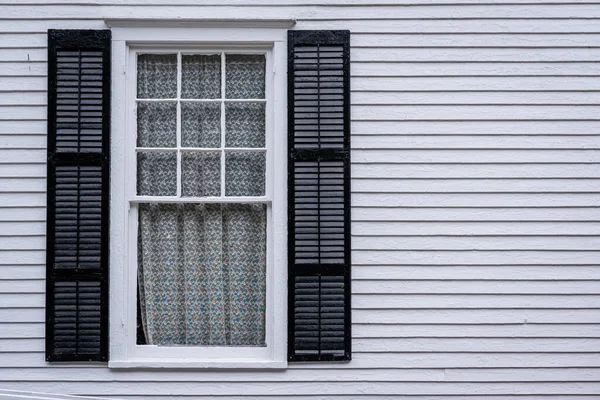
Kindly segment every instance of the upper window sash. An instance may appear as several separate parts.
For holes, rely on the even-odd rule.
[[[273,106],[272,102],[273,88],[273,69],[272,50],[265,46],[250,47],[246,46],[226,46],[222,48],[208,47],[160,47],[137,46],[131,49],[129,79],[129,88],[134,97],[132,106],[136,109],[140,103],[169,102],[175,103],[177,108],[177,143],[176,147],[139,147],[137,141],[137,118],[131,118],[128,131],[134,133],[127,138],[134,139],[127,145],[129,156],[134,160],[130,164],[133,170],[128,183],[129,202],[133,204],[145,202],[150,203],[161,202],[178,203],[271,203],[273,199],[272,171],[273,167],[273,153],[270,148],[272,144]],[[177,89],[175,97],[159,98],[138,98],[137,56],[146,54],[177,54]],[[150,153],[153,152],[177,152],[177,191],[174,195],[160,196],[137,193],[137,153]],[[256,103],[265,105],[265,147],[237,147],[227,146],[226,112],[227,106],[233,103]],[[226,194],[226,162],[227,154],[233,152],[250,152],[263,153],[265,157],[265,182],[264,195],[231,196]],[[226,64],[228,55],[265,55],[265,93],[263,98],[228,98],[226,94]],[[183,146],[182,135],[182,104],[195,103],[220,103],[220,147],[195,147]],[[188,55],[220,55],[221,70],[220,81],[220,98],[200,99],[182,97],[182,58]],[[220,156],[220,187],[221,191],[219,196],[183,196],[182,191],[183,182],[182,169],[182,155],[196,152],[218,152]]]

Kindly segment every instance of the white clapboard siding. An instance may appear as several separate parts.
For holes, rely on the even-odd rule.
[[[549,121],[531,120],[509,120],[445,121],[429,121],[425,123],[418,121],[395,120],[397,121],[353,121],[352,128],[353,134],[362,135],[383,135],[391,134],[400,135],[431,134],[436,135],[441,134],[488,135],[492,134],[501,135],[562,135],[591,134],[600,130],[600,121],[567,121],[555,120]],[[40,126],[30,122],[27,126],[33,133],[35,128]],[[9,125],[4,121],[0,121],[0,128],[6,125],[7,129],[17,124]],[[464,92],[465,97],[473,92]],[[434,97],[438,92],[429,94]],[[450,94],[457,93],[460,97],[460,92],[451,92]]]
[[[600,202],[600,193],[433,193],[357,193],[353,195],[352,204],[356,207],[477,207],[597,207]],[[0,204],[14,204],[11,197],[5,197],[6,201],[2,202],[3,197],[0,197]],[[448,173],[440,172],[440,176],[445,177]],[[438,166],[440,170],[444,166]]]
[[[360,400],[596,400],[600,395],[600,58],[600,1],[585,0],[211,0],[99,0],[75,3],[65,0],[5,0],[0,3],[0,385],[1,389],[141,400],[259,400]],[[49,364],[44,361],[47,102],[47,29],[104,29],[103,18],[160,18],[295,19],[297,29],[351,29],[352,173],[352,276],[353,360],[348,363],[297,363],[282,371],[117,370],[90,363]]]

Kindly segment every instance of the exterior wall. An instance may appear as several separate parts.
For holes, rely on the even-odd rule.
[[[425,0],[340,0],[207,0],[204,6],[191,6],[197,1],[117,0],[71,3],[66,0],[4,0],[0,5],[0,388],[138,399],[184,398],[189,399],[331,399],[472,399],[597,399],[600,395],[600,174],[600,1]],[[293,364],[285,372],[112,370],[100,365],[49,365],[44,362],[46,71],[46,29],[51,28],[105,28],[102,18],[297,18],[297,29],[348,29],[352,30],[353,208],[353,361],[348,364]]]

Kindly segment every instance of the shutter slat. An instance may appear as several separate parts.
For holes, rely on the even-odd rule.
[[[46,357],[47,361],[106,361],[108,357],[108,240],[110,80],[110,30],[48,30],[48,199],[47,234]]]
[[[351,360],[350,289],[350,162],[349,31],[289,31],[289,53],[288,68],[289,178],[288,190],[289,202],[288,241],[289,255],[289,331],[288,350],[289,361],[328,361]]]

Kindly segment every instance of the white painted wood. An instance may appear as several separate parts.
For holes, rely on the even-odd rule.
[[[600,321],[600,150],[599,83],[600,2],[592,0],[421,0],[230,0],[198,2],[193,0],[98,0],[92,3],[57,0],[2,0],[0,10],[0,388],[138,399],[205,399],[244,400],[321,399],[438,400],[463,399],[590,400],[598,398]],[[189,21],[163,39],[184,39],[193,19],[249,19],[296,20],[295,29],[351,29],[352,125],[353,360],[349,363],[291,363],[285,371],[229,371],[110,369],[104,364],[46,364],[43,357],[44,318],[46,163],[46,32],[48,28],[105,29],[104,18],[172,18]],[[275,181],[286,187],[285,147],[275,154]],[[124,228],[113,225],[113,265],[125,255],[114,245],[126,239]],[[283,47],[274,77],[285,87],[286,55]],[[286,137],[284,109],[276,115],[275,137]],[[113,197],[124,182],[124,172],[113,169]],[[113,126],[118,130],[123,107],[113,109]],[[285,224],[278,224],[272,234],[285,239]],[[126,210],[113,208],[113,220],[124,219]],[[239,27],[211,40],[234,38]],[[111,344],[118,353],[121,336],[113,333]],[[274,266],[286,270],[285,256],[277,258]],[[275,94],[275,102],[286,102],[284,91]],[[118,144],[113,142],[113,160],[120,155]],[[284,285],[278,286],[278,296],[285,299]],[[285,46],[284,30],[276,46]],[[115,49],[125,50],[123,42],[115,42]],[[276,216],[285,222],[285,208]],[[113,73],[114,83],[124,76]]]
[[[393,5],[380,5],[376,7],[368,5],[359,5],[351,7],[325,5],[319,5],[317,13],[315,6],[279,7],[256,5],[242,10],[238,7],[228,5],[216,6],[212,3],[201,8],[189,5],[182,5],[175,7],[162,7],[162,14],[157,14],[157,9],[152,7],[137,7],[123,3],[104,7],[100,10],[84,5],[63,4],[59,5],[38,5],[34,7],[23,4],[0,6],[0,14],[6,19],[54,19],[58,17],[65,19],[98,18],[99,10],[104,12],[103,19],[137,18],[173,18],[200,19],[210,15],[210,19],[230,19],[235,15],[249,19],[293,19],[300,20],[309,19],[346,20],[379,18],[394,19],[479,18],[483,19],[496,18],[530,18],[534,19],[555,18],[600,18],[600,10],[597,4],[558,4],[548,7],[529,5],[517,6],[513,4],[505,5],[466,5],[459,7],[453,5],[421,6],[401,7]]]
[[[460,164],[450,163],[437,165],[424,163],[420,164],[403,164],[382,163],[378,164],[353,164],[352,169],[352,177],[359,179],[393,178],[398,179],[418,178],[423,179],[468,178],[475,179],[488,178],[492,179],[507,178],[596,178],[600,177],[600,165],[578,164],[538,163],[502,164],[492,163],[470,164]],[[439,139],[420,136],[399,139],[397,147],[414,147],[411,143],[419,144],[424,147],[434,145]],[[466,139],[477,144],[478,138],[469,138],[453,136],[459,141],[452,140],[449,146],[460,146],[460,142],[465,143],[463,148],[468,146]],[[550,145],[557,143],[542,137],[538,138],[516,137],[525,143],[539,140]],[[379,146],[369,138],[363,137],[356,137],[354,142],[364,142],[366,147],[372,145]],[[508,140],[503,137],[497,137],[496,146],[508,145],[513,139]],[[31,172],[31,176],[38,176],[36,169]],[[544,206],[544,204],[532,203],[531,206]],[[488,137],[489,143],[493,144],[493,137]],[[579,206],[575,202],[564,205]],[[579,137],[574,137],[572,141],[577,142]],[[0,174],[3,169],[0,165]],[[508,207],[512,204],[504,204]],[[468,202],[463,203],[467,206]]]
[[[286,103],[282,94],[286,85],[283,76],[274,77],[276,69],[283,70],[282,63],[286,54],[285,29],[245,29],[241,27],[215,28],[213,20],[206,29],[195,22],[185,21],[191,28],[167,27],[159,30],[136,26],[135,22],[127,21],[107,22],[119,26],[113,30],[113,71],[124,71],[113,82],[113,103],[125,102],[119,113],[112,118],[112,170],[116,171],[112,186],[111,223],[116,236],[123,235],[123,239],[111,242],[111,247],[118,256],[111,257],[111,297],[110,368],[128,369],[137,368],[180,368],[281,369],[287,366],[285,345],[286,329],[286,309],[285,294],[286,274],[284,269],[275,267],[275,262],[286,264],[285,244],[285,176],[273,172],[274,168],[282,169],[281,156],[277,158],[279,165],[275,165],[275,154],[285,154],[286,143],[281,137],[273,138],[274,132],[284,130]],[[157,51],[158,46],[169,42],[183,42],[194,47],[169,47],[179,55],[186,49],[198,52],[221,52],[221,71],[224,78],[226,52],[264,54],[266,59],[265,95],[266,109],[266,146],[263,150],[266,154],[267,170],[265,196],[258,198],[225,198],[225,158],[221,156],[221,196],[203,200],[213,202],[258,202],[267,205],[267,235],[265,347],[169,347],[136,345],[136,337],[137,233],[137,203],[148,199],[135,193],[135,165],[136,153],[135,138],[136,124],[134,115],[137,53],[144,51]],[[178,164],[177,195],[170,198],[156,198],[150,200],[159,201],[182,202],[180,178],[181,172]],[[221,152],[225,151],[225,101],[221,98]],[[180,156],[180,125],[177,129],[178,159]],[[179,101],[180,82],[178,78],[178,94],[175,100]],[[224,94],[225,84],[224,79],[220,90]],[[223,23],[236,25],[235,20]],[[196,201],[192,198],[184,201]]]

